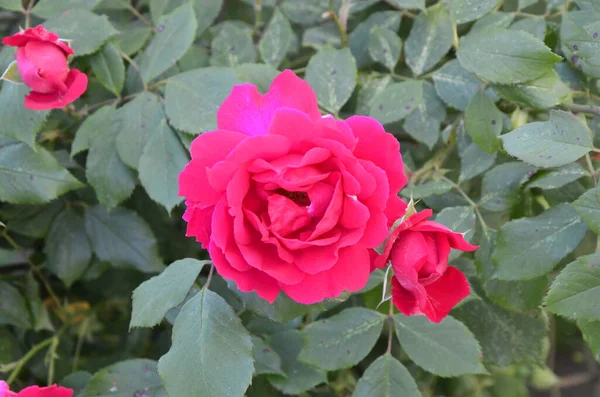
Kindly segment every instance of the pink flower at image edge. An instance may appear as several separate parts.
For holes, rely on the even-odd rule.
[[[58,35],[48,31],[40,25],[4,38],[1,42],[5,45],[18,47],[15,57],[21,79],[32,90],[25,98],[25,107],[34,110],[44,110],[63,107],[79,98],[87,89],[88,77],[77,69],[69,69],[67,56],[74,54],[72,48],[60,40]]]
[[[32,386],[22,389],[19,393],[11,391],[7,383],[3,381],[0,381],[0,397],[72,397],[74,392],[73,390],[55,385],[44,387]]]
[[[462,234],[454,232],[443,225],[427,219],[432,215],[432,211],[428,209],[411,215],[393,230],[385,245],[384,253],[376,258],[374,267],[383,268],[390,260],[394,275],[392,281],[392,299],[395,306],[405,315],[424,315],[434,322],[440,322],[456,304],[469,295],[470,287],[466,277],[461,271],[448,265],[448,258],[452,248],[467,252],[477,250],[478,246],[469,244],[464,238]]]

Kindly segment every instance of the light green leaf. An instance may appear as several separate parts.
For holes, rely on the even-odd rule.
[[[214,68],[210,67],[194,70],[176,75],[168,80],[165,97],[165,110],[170,122],[173,127],[195,135],[207,131],[216,129],[216,112],[220,105],[229,94],[233,86],[241,83],[233,69],[227,68]]]
[[[35,150],[23,143],[0,139],[0,201],[18,204],[42,204],[48,202],[69,191],[81,188],[85,186],[74,177],[47,151],[41,147],[35,147]]]
[[[86,233],[83,218],[73,209],[67,208],[55,218],[51,225],[47,239],[45,243],[45,252],[47,260],[47,265],[50,271],[55,274],[69,287],[83,276],[87,269],[92,257],[92,248]]]
[[[371,57],[374,61],[378,62],[388,68],[393,73],[395,67],[400,57],[402,49],[402,41],[398,35],[394,31],[376,26],[372,28],[368,44],[368,50]]]
[[[105,118],[102,123],[98,118],[98,123],[99,129],[94,131],[90,141],[90,148],[87,159],[86,166],[86,176],[88,181],[95,191],[99,202],[110,209],[116,206],[130,196],[135,188],[136,182],[135,173],[123,163],[117,151],[116,139],[121,127],[121,122],[114,111],[110,113],[106,112],[106,116],[110,115],[112,118]]]
[[[0,8],[2,8],[13,11],[23,11],[22,0],[0,0]]]
[[[304,342],[301,331],[295,330],[289,330],[270,335],[266,340],[267,342],[281,358],[282,368],[287,377],[272,375],[268,376],[269,382],[276,388],[282,392],[289,395],[298,395],[310,389],[319,384],[327,382],[327,377],[325,372],[317,368],[298,361],[298,356],[303,348]]]
[[[371,107],[370,116],[375,118],[383,124],[387,124],[401,120],[407,116],[419,106],[423,99],[423,81],[408,81],[406,82],[393,84],[387,87],[374,99]]]
[[[449,192],[453,187],[453,185],[447,182],[442,180],[443,181],[432,181],[419,185],[414,185],[410,187],[405,188],[401,191],[401,195],[407,198],[416,200],[434,195],[440,195]]]
[[[327,3],[320,0],[284,0],[281,6],[283,11],[288,18],[296,24],[305,25],[311,25],[320,21],[324,12],[326,12],[329,8]]]
[[[161,16],[162,16],[173,11],[176,6],[176,0],[148,0],[149,9],[154,25],[158,25]]]
[[[594,320],[600,320],[600,307],[598,303],[600,300],[600,253],[593,254],[581,257],[567,265],[556,278],[552,283],[545,301],[546,309],[551,312],[571,319]]]
[[[497,266],[496,278],[507,280],[524,280],[531,279],[550,272],[558,263],[562,259],[576,248],[583,239],[587,230],[586,225],[574,209],[567,204],[559,204],[536,217],[519,219],[508,222],[499,230],[497,243],[493,258]]]
[[[596,358],[596,360],[600,360],[600,321],[594,321],[578,320],[577,324],[581,331],[584,339],[592,351]]]
[[[145,146],[139,162],[139,177],[142,185],[145,189],[151,199],[162,205],[170,212],[178,204],[184,199],[178,196],[179,185],[178,184],[178,176],[189,160],[186,151],[172,129],[168,125],[166,119],[162,119],[153,129]]]
[[[426,144],[428,148],[432,149],[438,141],[440,136],[440,127],[441,123],[446,117],[446,110],[444,105],[438,97],[432,84],[426,81],[423,84],[423,99],[416,109],[407,116],[404,124],[404,128],[409,135],[418,141]]]
[[[327,46],[340,47],[341,41],[338,28],[334,22],[329,22],[308,28],[302,33],[302,47],[311,47],[318,51],[320,48]]]
[[[145,359],[132,359],[134,360],[122,361],[105,368],[98,372],[92,377],[82,393],[78,397],[128,397],[136,395],[151,397],[168,397],[164,389],[156,368],[157,364],[156,361]]]
[[[464,111],[478,91],[483,87],[483,83],[473,74],[464,69],[457,60],[451,60],[445,64],[433,74],[435,89],[440,98],[449,105],[457,109]]]
[[[278,70],[272,66],[267,64],[244,64],[236,67],[235,70],[237,75],[240,80],[255,85],[260,93],[266,93],[275,77],[279,74]]]
[[[543,109],[555,106],[563,102],[570,97],[571,93],[569,86],[562,82],[559,76],[555,70],[551,70],[535,80],[516,85],[505,85],[493,84],[492,86],[495,92],[501,97],[511,102],[515,102],[536,108]]]
[[[136,53],[145,45],[152,35],[152,28],[145,24],[129,23],[122,27],[120,33],[116,36],[115,41],[119,49],[130,56]]]
[[[172,347],[159,361],[158,368],[168,394],[174,396],[193,395],[199,397],[214,397],[221,396],[242,397],[251,382],[254,369],[252,351],[252,344],[250,336],[233,310],[220,295],[203,288],[199,293],[186,303],[177,317],[173,328]]]
[[[467,108],[465,114],[465,130],[472,140],[485,151],[491,154],[497,152],[500,147],[500,142],[498,138],[502,130],[502,114],[495,105],[493,101],[487,96],[483,90],[480,90],[472,99]]]
[[[550,113],[550,120],[545,122],[537,122],[529,123],[507,134],[502,136],[504,147],[508,153],[530,164],[540,167],[560,167],[575,161],[590,151],[593,147],[592,141],[589,130],[571,113],[553,110]]]
[[[211,45],[212,55],[209,62],[213,66],[236,66],[245,63],[255,63],[257,58],[256,50],[251,36],[243,29],[239,28],[233,24],[229,23],[222,27],[216,36],[213,40]]]
[[[373,75],[368,75],[362,83],[362,85],[358,93],[356,114],[367,115],[369,114],[374,100],[392,81],[392,77],[388,75],[380,78]]]
[[[193,0],[193,4],[198,26],[196,35],[199,37],[201,35],[211,26],[220,13],[223,5],[223,0]]]
[[[19,291],[7,282],[0,280],[0,324],[5,325],[13,325],[25,329],[29,329],[32,327],[32,323],[26,303]]]
[[[470,30],[469,35],[473,36],[483,29],[490,28],[508,28],[514,19],[515,14],[511,12],[501,12],[499,11],[490,13],[477,20]]]
[[[89,149],[92,140],[99,132],[107,128],[105,124],[108,120],[113,120],[117,112],[114,106],[103,106],[87,117],[85,119],[78,129],[75,135],[75,138],[72,143],[70,156],[72,157],[81,152]]]
[[[531,314],[525,314],[508,311],[485,300],[471,300],[453,311],[453,316],[465,324],[475,336],[481,345],[484,363],[496,366],[503,367],[515,364],[541,364],[545,362],[545,340],[547,332],[546,320],[542,312],[538,312]]]
[[[81,9],[90,11],[97,7],[100,0],[54,0],[50,1],[38,1],[31,10],[32,14],[42,19],[46,19],[77,9]],[[17,1],[21,4],[21,0],[14,0]]]
[[[540,188],[545,190],[556,189],[564,186],[585,176],[589,175],[587,171],[578,163],[572,163],[563,167],[549,170],[550,171],[544,174],[527,184],[527,188]]]
[[[542,17],[537,18],[525,18],[518,21],[514,23],[510,26],[510,29],[515,30],[520,30],[529,33],[541,41],[544,41],[546,34],[546,20]]]
[[[355,59],[358,68],[362,68],[372,63],[372,59],[369,53],[369,48],[368,44],[370,40],[371,32],[372,28],[377,27],[388,29],[393,32],[397,32],[400,26],[401,18],[400,12],[396,11],[382,11],[373,13],[355,27],[349,36],[349,47]],[[339,30],[336,35],[339,37]]]
[[[466,36],[461,42],[457,53],[457,57],[463,67],[489,81],[495,83],[509,84],[520,83],[535,79],[550,71],[555,63],[559,62],[562,58],[555,54],[542,42],[525,32],[513,30],[494,28],[485,28],[473,35]]]
[[[579,197],[572,205],[583,220],[592,231],[597,234],[600,234],[600,192],[594,188],[589,190]]]
[[[446,317],[439,323],[432,323],[424,316],[405,316],[397,313],[394,317],[396,334],[405,352],[415,363],[429,372],[442,377],[448,377],[469,374],[475,374],[488,373],[481,363],[481,350],[477,341],[469,330],[461,323],[450,316]]]
[[[255,363],[255,375],[268,374],[273,374],[282,376],[286,376],[281,367],[281,359],[277,353],[261,338],[253,335],[252,338],[253,348],[253,352]]]
[[[184,301],[200,272],[207,261],[200,261],[190,258],[186,258],[172,263],[159,275],[152,278],[144,282],[134,290],[133,295],[132,316],[131,314],[130,328],[141,327],[153,327],[161,322],[168,310],[179,305]]]
[[[258,46],[262,59],[267,63],[277,68],[284,58],[292,43],[294,38],[294,31],[293,31],[290,23],[280,10],[276,9],[274,12],[272,17],[264,31],[260,40]]]
[[[447,3],[456,23],[460,24],[476,20],[488,13],[498,4],[499,0],[448,0]]]
[[[530,6],[538,2],[536,1],[538,0],[518,0],[518,5],[519,9],[522,9]]]
[[[117,96],[119,96],[123,88],[125,77],[125,67],[118,49],[112,43],[107,43],[99,52],[91,57],[90,64],[94,73],[102,85]]]
[[[347,309],[336,315],[327,319],[314,322],[308,325],[302,332],[306,344],[298,357],[300,361],[328,370],[334,370],[351,367],[359,363],[372,349],[381,333],[385,318],[381,313],[369,309],[356,307]]]
[[[161,17],[158,23],[157,31],[144,52],[144,55],[139,63],[139,72],[143,81],[147,83],[171,67],[178,59],[182,57],[193,43],[195,36],[197,25],[191,3],[185,3],[178,7],[171,13]]]
[[[514,206],[519,200],[521,186],[526,180],[526,179],[534,174],[535,168],[527,164],[520,162],[509,162],[498,165],[486,173],[483,179],[481,191],[482,192],[479,204],[486,210],[494,212],[499,212],[508,210]]]
[[[359,380],[351,397],[421,397],[417,384],[410,373],[398,360],[388,353],[375,360],[367,369]]]
[[[459,181],[467,181],[481,174],[491,167],[495,162],[497,154],[495,153],[491,154],[484,151],[476,144],[471,139],[466,133],[464,129],[464,123],[462,121],[457,130],[457,141],[458,153],[461,163]]]
[[[91,54],[96,51],[111,37],[118,33],[105,15],[100,16],[84,9],[72,9],[67,12],[59,15],[45,22],[44,25],[47,30],[55,32],[63,39],[71,40],[71,45],[75,53],[75,57]]]
[[[406,62],[414,74],[418,76],[432,69],[444,56],[449,51],[452,46],[452,21],[443,4],[441,3],[428,8],[426,13],[419,14],[415,20],[405,44],[405,50]]]
[[[413,9],[425,10],[425,0],[385,0],[389,3],[395,5],[395,6],[404,8]]]
[[[3,103],[0,107],[0,135],[26,143],[33,148],[36,135],[49,115],[50,111],[35,111],[24,108],[24,96],[29,93],[30,89],[25,84],[16,84],[8,82],[3,82],[0,94],[0,103]]]
[[[306,72],[306,80],[315,91],[319,103],[330,112],[337,114],[342,107],[349,99],[356,85],[357,79],[357,74],[356,63],[349,49],[336,50],[330,47],[327,47],[322,49],[314,56],[309,61]]]
[[[118,207],[108,212],[104,207],[97,205],[86,210],[84,218],[85,228],[92,245],[95,254],[102,262],[108,262],[117,267],[133,266],[141,271],[151,273],[160,271],[164,268],[158,255],[158,249],[156,240],[149,226],[136,213],[122,207]]]

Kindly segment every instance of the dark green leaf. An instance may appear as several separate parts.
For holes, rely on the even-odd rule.
[[[258,47],[262,58],[265,62],[277,68],[284,58],[294,39],[294,33],[290,23],[284,15],[277,9],[276,9],[260,40]]]
[[[75,138],[72,143],[70,156],[72,157],[81,152],[89,149],[92,139],[97,135],[99,130],[101,131],[107,128],[105,124],[107,120],[112,120],[116,114],[116,109],[112,106],[104,106],[86,118],[78,129],[75,135]]]
[[[252,336],[253,352],[255,363],[255,375],[268,374],[273,374],[282,376],[286,376],[281,367],[281,360],[278,354],[261,338],[256,336]]]
[[[592,231],[597,234],[600,234],[600,192],[595,188],[589,190],[577,199],[572,205],[583,220]]]
[[[118,48],[126,54],[130,56],[139,51],[146,43],[152,35],[152,31],[150,27],[144,24],[135,24],[131,23],[126,25],[125,25],[117,36],[115,40],[118,46]]]
[[[14,325],[21,328],[28,329],[32,327],[31,320],[25,301],[19,291],[8,283],[0,280],[0,324]]]
[[[524,83],[516,85],[492,85],[496,93],[503,98],[509,101],[515,102],[536,108],[545,109],[556,105],[565,101],[571,94],[569,87],[563,83],[555,70],[551,70],[537,79]]]
[[[385,354],[374,361],[367,369],[359,380],[351,397],[421,397],[417,384],[408,370],[396,359],[390,354]]]
[[[321,0],[284,0],[281,5],[282,10],[289,19],[295,23],[303,25],[311,25],[320,21],[322,18],[323,13],[329,9],[328,3],[324,2]]]
[[[395,67],[400,57],[402,49],[402,41],[394,31],[376,26],[371,29],[370,38],[368,44],[368,50],[371,57],[374,61],[378,62],[388,68],[393,73]]]
[[[390,75],[379,78],[371,75],[366,77],[366,80],[362,82],[362,86],[358,93],[356,113],[362,115],[368,115],[370,111],[375,98],[382,93],[385,88],[391,83],[392,79]]]
[[[117,96],[119,96],[123,88],[125,77],[125,67],[118,50],[113,44],[107,43],[97,54],[93,55],[90,61],[92,70],[102,85]]]
[[[499,231],[497,244],[493,259],[497,266],[497,278],[505,280],[524,280],[531,279],[550,272],[558,263],[562,259],[576,248],[583,239],[587,230],[586,225],[573,208],[566,204],[560,204],[535,217],[514,220],[505,224]]]
[[[564,186],[585,176],[589,175],[587,171],[578,163],[572,163],[563,167],[549,170],[547,173],[527,184],[527,188],[540,188],[546,190],[559,188]]]
[[[447,182],[442,180],[443,181],[432,181],[419,185],[415,185],[406,188],[401,191],[402,196],[416,200],[434,195],[440,195],[446,193],[452,189],[453,185]]]
[[[451,60],[433,74],[433,78],[436,91],[440,98],[449,105],[460,110],[466,110],[468,105],[479,90],[483,87],[483,83],[475,77],[476,76],[463,68],[457,60]]]
[[[600,39],[597,37],[600,32],[600,27],[598,22],[600,17],[600,10],[586,10],[584,11],[573,11],[565,13],[562,20],[560,35],[561,37],[561,48],[564,53],[566,58],[573,66],[587,75],[595,77],[600,77],[600,58],[599,54],[600,46]]]
[[[132,396],[147,397],[167,397],[160,378],[156,369],[157,364],[156,361],[145,359],[135,359],[116,363],[96,373],[89,382],[83,392],[79,397],[128,397]]]
[[[484,151],[476,144],[471,139],[466,133],[464,129],[464,123],[461,123],[457,130],[457,142],[458,152],[461,163],[459,181],[467,181],[481,174],[491,167],[495,162],[497,154],[495,153],[491,154]]]
[[[43,19],[47,19],[76,9],[91,10],[97,6],[100,0],[54,0],[50,1],[38,1],[31,10],[32,14]],[[21,3],[21,0],[14,0],[17,2]],[[6,2],[11,0],[2,0]]]
[[[438,141],[440,136],[440,127],[441,123],[446,117],[446,110],[443,104],[438,97],[432,84],[428,82],[423,82],[423,98],[421,102],[414,111],[407,116],[404,124],[404,128],[409,135],[418,141],[426,144],[431,150]]]
[[[491,154],[497,152],[500,147],[500,142],[498,138],[502,130],[502,114],[495,105],[493,101],[487,96],[483,90],[480,90],[471,100],[465,112],[465,130],[472,140],[485,151]]]
[[[211,46],[212,54],[210,61],[211,66],[236,66],[245,63],[252,63],[256,62],[257,56],[256,50],[251,36],[244,30],[232,24],[226,24],[219,32],[212,42]]]
[[[407,116],[419,106],[423,99],[423,81],[408,81],[406,82],[393,84],[387,87],[374,99],[371,107],[370,116],[375,118],[383,124],[387,124],[401,120]]]
[[[518,202],[521,185],[527,178],[534,174],[535,168],[527,164],[520,162],[508,162],[497,166],[486,173],[483,179],[481,191],[480,205],[486,210],[496,212],[505,211],[509,209]]]
[[[372,59],[369,53],[369,48],[368,44],[370,40],[371,32],[372,28],[377,27],[388,29],[393,32],[397,32],[400,26],[401,16],[400,12],[396,11],[383,11],[381,12],[376,12],[368,16],[365,20],[358,24],[354,30],[349,34],[349,47],[356,61],[357,67],[362,68],[372,63]],[[339,37],[339,31],[335,34]]]
[[[600,321],[593,321],[579,320],[577,323],[583,335],[583,337],[595,356],[597,360],[600,359]]]
[[[54,200],[48,204],[42,205],[5,205],[0,211],[0,213],[8,231],[12,231],[23,235],[35,238],[42,238],[46,236],[50,227],[51,222],[64,207],[63,203],[59,200]]]
[[[177,317],[173,330],[173,343],[171,349],[159,360],[158,369],[168,393],[173,396],[193,395],[198,397],[237,396],[242,397],[250,384],[254,370],[251,338],[232,308],[218,294],[203,288],[198,294],[186,303]]]
[[[534,279],[521,281],[509,281],[493,279],[486,282],[484,286],[488,298],[505,309],[521,312],[530,312],[536,310],[540,307],[549,284],[547,276],[542,276]]]
[[[203,267],[207,262],[188,258],[180,260],[176,261],[169,265],[161,274],[150,279],[141,284],[133,293],[133,304],[130,325],[130,329],[136,327],[153,327],[161,322],[168,310],[179,305],[183,302]]]
[[[50,111],[35,111],[24,108],[24,96],[30,92],[29,88],[23,84],[17,84],[6,82],[2,85],[0,93],[0,103],[3,103],[0,107],[0,135],[27,143],[29,146],[34,147],[35,137],[42,126]]]

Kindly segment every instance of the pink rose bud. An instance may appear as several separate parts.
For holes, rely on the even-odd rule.
[[[5,45],[19,47],[15,56],[19,73],[22,80],[32,90],[25,98],[25,107],[34,110],[44,110],[63,107],[79,98],[86,91],[88,78],[85,74],[75,69],[69,69],[67,57],[73,54],[73,50],[64,42],[59,40],[59,36],[52,32],[48,32],[43,26],[39,25],[3,39],[1,43]]]
[[[469,295],[470,291],[469,284],[464,274],[459,270],[448,265],[448,257],[452,248],[464,251],[475,251],[479,246],[470,245],[464,238],[462,234],[454,232],[443,225],[426,219],[432,215],[432,211],[428,209],[410,216],[394,229],[386,243],[384,253],[375,259],[375,266],[382,269],[389,260],[395,273],[392,282],[392,299],[395,306],[405,315],[424,315],[434,322],[440,322],[456,304]]]
[[[32,386],[26,388],[22,390],[18,393],[10,391],[8,384],[4,381],[0,381],[0,397],[73,397],[73,390],[62,387],[55,385],[50,386],[46,387]]]

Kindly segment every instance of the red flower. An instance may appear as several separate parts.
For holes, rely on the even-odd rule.
[[[456,304],[469,295],[469,284],[464,274],[458,269],[448,266],[448,257],[452,248],[464,251],[474,251],[479,247],[472,245],[465,241],[462,234],[454,232],[439,223],[427,220],[433,214],[430,209],[412,215],[393,230],[385,246],[384,253],[375,259],[375,267],[382,268],[390,259],[394,273],[392,281],[392,297],[394,305],[405,315],[423,314],[434,322],[440,322]]]
[[[193,141],[191,149],[192,159],[179,176],[180,194],[186,198],[187,210],[183,218],[188,222],[187,235],[196,237],[209,252],[217,270],[223,277],[234,280],[242,292],[256,291],[259,296],[273,303],[281,290],[295,301],[307,304],[337,296],[344,291],[358,291],[366,284],[370,270],[370,251],[384,240],[388,233],[388,218],[393,219],[406,205],[396,196],[406,182],[398,141],[373,118],[355,116],[341,122],[330,116],[321,117],[313,89],[291,71],[284,71],[275,78],[267,94],[262,95],[250,84],[236,85],[217,113],[218,130],[202,134]]]
[[[72,397],[74,390],[61,387],[54,385],[46,387],[32,386],[26,388],[22,390],[18,393],[10,391],[9,386],[4,381],[0,381],[0,397]]]
[[[43,110],[63,107],[79,98],[86,91],[88,79],[85,74],[75,69],[69,69],[67,60],[67,56],[73,54],[73,50],[66,44],[59,40],[59,36],[55,33],[46,31],[44,27],[40,25],[2,39],[4,45],[19,47],[16,53],[17,67],[22,80],[32,90],[25,98],[25,107],[34,110]]]

